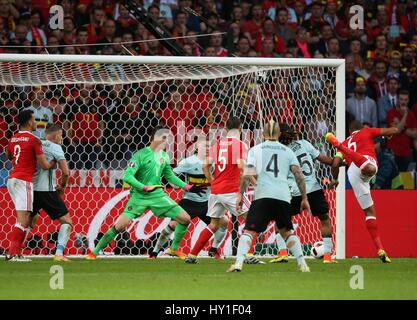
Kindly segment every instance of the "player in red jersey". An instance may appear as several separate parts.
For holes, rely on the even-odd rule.
[[[354,121],[349,127],[351,135],[344,141],[341,144],[332,133],[326,133],[326,140],[339,150],[334,159],[332,165],[333,177],[336,179],[331,184],[337,186],[338,168],[343,165],[343,158],[348,166],[347,174],[357,200],[364,212],[366,217],[366,227],[378,251],[379,258],[385,263],[390,263],[391,261],[384,249],[379,234],[376,219],[376,213],[370,190],[370,180],[376,175],[378,168],[373,139],[380,136],[391,136],[399,131],[396,127],[386,128],[364,128],[360,122]]]
[[[8,191],[15,206],[17,214],[17,221],[13,228],[10,238],[11,243],[6,258],[7,261],[17,261],[24,262],[30,260],[21,256],[21,248],[26,234],[26,230],[30,225],[31,218],[30,215],[33,208],[33,178],[38,162],[43,169],[49,169],[55,166],[56,161],[48,162],[43,152],[41,141],[34,135],[30,133],[36,129],[37,124],[32,110],[24,110],[18,116],[18,122],[20,131],[12,136],[6,148],[6,155],[12,162],[13,168],[8,178],[7,185]]]
[[[237,200],[239,193],[239,182],[242,169],[243,170],[247,152],[247,146],[240,139],[241,120],[236,117],[230,117],[226,124],[227,134],[226,138],[222,139],[214,145],[206,162],[203,166],[203,171],[209,183],[211,183],[211,194],[208,201],[208,211],[207,215],[211,218],[210,224],[200,233],[199,237],[190,253],[185,260],[186,263],[197,263],[197,256],[216,231],[221,227],[227,228],[228,221],[225,215],[227,211],[237,216],[242,215],[245,211],[237,212],[236,207]],[[211,172],[211,168],[214,162],[214,179]]]

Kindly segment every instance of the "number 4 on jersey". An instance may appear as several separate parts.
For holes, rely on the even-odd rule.
[[[279,172],[278,165],[278,156],[277,154],[273,154],[270,160],[267,165],[266,170],[268,172],[272,172],[274,175],[274,177],[277,177]]]

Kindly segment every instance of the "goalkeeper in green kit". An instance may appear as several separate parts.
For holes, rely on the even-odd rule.
[[[170,165],[170,159],[164,150],[166,145],[169,130],[162,127],[156,127],[154,132],[150,146],[144,148],[136,152],[132,157],[124,173],[124,181],[131,186],[130,197],[123,212],[116,221],[115,225],[108,230],[103,236],[95,248],[86,258],[88,260],[93,260],[97,258],[97,254],[107,246],[116,237],[118,233],[123,232],[133,219],[140,217],[146,210],[150,209],[157,217],[164,218],[169,218],[178,222],[171,248],[168,250],[168,254],[184,259],[186,255],[179,250],[179,245],[187,230],[188,226],[191,221],[190,216],[172,199],[164,192],[161,183],[161,177],[164,176],[170,183],[180,187],[189,192],[193,192],[198,194],[204,192],[206,188],[205,186],[192,185],[188,185],[174,174]]]

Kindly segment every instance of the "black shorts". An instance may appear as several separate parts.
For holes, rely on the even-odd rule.
[[[251,204],[246,221],[245,229],[250,231],[261,232],[265,231],[270,221],[275,221],[279,229],[287,228],[285,229],[289,230],[293,229],[291,218],[291,208],[290,204],[284,201],[279,200],[270,198],[263,198],[253,201]]]
[[[197,217],[208,225],[209,223],[210,225],[211,218],[207,216],[208,206],[208,201],[202,202],[193,201],[188,199],[181,199],[178,204],[190,215],[191,219],[193,219]]]
[[[34,191],[33,211],[31,215],[32,216],[39,214],[42,208],[53,221],[67,214],[68,210],[64,202],[60,196],[57,191],[48,192],[38,191]]]
[[[319,216],[323,215],[328,214],[329,210],[329,206],[325,196],[324,192],[322,189],[315,191],[308,194],[307,195],[310,206],[311,211],[313,216]],[[301,196],[297,196],[292,198],[291,203],[291,214],[292,216],[296,215],[300,213],[301,200]]]

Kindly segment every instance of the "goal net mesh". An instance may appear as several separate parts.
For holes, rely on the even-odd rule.
[[[239,116],[243,122],[242,138],[250,147],[262,141],[261,132],[263,122],[271,117],[290,124],[300,132],[300,138],[308,139],[321,152],[330,154],[322,138],[325,133],[336,129],[335,113],[336,109],[335,94],[336,67],[303,67],[199,65],[137,64],[28,63],[2,62],[0,66],[0,102],[1,112],[8,126],[7,137],[16,131],[15,119],[18,112],[29,107],[34,108],[38,127],[35,133],[42,138],[47,122],[61,123],[64,129],[63,147],[71,170],[68,186],[63,196],[71,215],[74,226],[65,254],[78,255],[85,254],[111,226],[122,212],[129,196],[129,187],[123,184],[123,171],[133,153],[149,144],[151,130],[155,125],[163,123],[171,130],[172,135],[167,150],[174,168],[181,159],[194,154],[196,138],[206,137],[211,144],[225,133],[223,129],[229,115]],[[158,235],[170,220],[157,218],[148,212],[132,223],[124,233],[120,234],[103,253],[107,255],[146,255],[155,244]],[[28,236],[24,250],[24,254],[41,255],[54,254],[59,225],[42,212],[37,223]],[[9,246],[10,231],[15,222],[15,210],[5,186],[10,165],[3,157],[0,163],[0,250],[5,251]],[[296,233],[301,239],[306,256],[310,254],[311,245],[321,239],[318,219],[304,213],[293,218]],[[236,254],[237,240],[244,226],[242,218],[232,220],[230,216],[229,230],[219,249],[226,255]],[[273,224],[259,237],[254,254],[269,255],[277,253]],[[181,245],[184,252],[188,252],[205,226],[204,222],[194,219]],[[316,163],[317,178],[325,189],[330,169]],[[325,190],[330,206],[330,217],[335,231],[335,191]],[[166,183],[166,192],[177,202],[181,197],[182,192]]]

